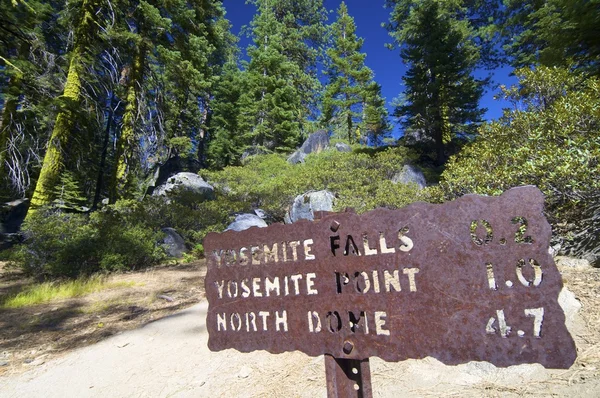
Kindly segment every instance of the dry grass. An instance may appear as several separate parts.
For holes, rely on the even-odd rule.
[[[204,283],[205,265],[203,261],[188,264],[157,267],[142,271],[68,283],[39,285],[17,273],[3,270],[0,263],[0,297],[4,297],[0,310],[0,362],[9,362],[4,366],[0,366],[0,373],[18,373],[28,369],[28,364],[42,358],[46,360],[77,348],[95,343],[119,332],[136,328],[199,302],[204,296]]]
[[[0,308],[7,309],[14,309],[52,302],[57,300],[73,298],[104,290],[118,288],[132,287],[136,284],[134,282],[118,281],[109,282],[106,277],[98,276],[93,277],[62,282],[48,282],[32,284],[16,294],[0,297]]]

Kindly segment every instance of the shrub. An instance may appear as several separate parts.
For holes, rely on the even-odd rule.
[[[121,208],[109,206],[106,210],[97,212],[91,215],[63,213],[54,209],[46,209],[38,211],[27,220],[22,229],[25,238],[24,243],[17,247],[12,257],[13,261],[27,273],[41,279],[64,277],[73,278],[101,271],[116,271],[138,268],[155,264],[164,258],[163,250],[157,245],[160,232],[141,223],[135,224],[129,214]]]
[[[288,206],[296,196],[307,191],[327,189],[338,195],[335,211],[351,206],[359,213],[381,206],[393,208],[400,207],[419,199],[420,195],[416,186],[408,186],[401,184],[393,184],[390,180],[397,171],[401,170],[404,164],[412,162],[417,157],[405,148],[390,148],[379,150],[355,147],[354,152],[348,153],[329,150],[307,156],[303,164],[291,165],[280,155],[267,155],[253,157],[245,166],[227,167],[220,171],[202,171],[203,177],[212,183],[234,204],[246,204],[244,209],[236,207],[236,211],[248,211],[250,207],[261,208],[278,221],[283,220]]]
[[[505,96],[513,102],[513,110],[505,110],[503,117],[482,127],[478,138],[450,160],[443,174],[440,188],[433,193],[447,200],[468,193],[496,195],[512,187],[529,184],[538,186],[546,196],[546,211],[555,230],[566,245],[576,247],[565,251],[580,255],[581,242],[571,241],[573,236],[597,236],[598,226],[591,221],[600,198],[600,80],[596,77],[586,79],[576,75],[565,69],[540,67],[536,70],[525,69],[515,72],[520,80],[518,87],[503,88]]]
[[[514,110],[506,110],[501,119],[484,125],[481,129],[479,138],[450,160],[442,176],[442,187],[449,197],[454,197],[467,193],[498,194],[511,187],[527,184],[537,185],[547,196],[548,203],[556,216],[586,198],[591,193],[600,189],[600,80],[593,78],[585,80],[563,69],[541,67],[536,70],[523,69],[515,73],[520,79],[520,85],[509,89],[503,88],[506,97],[514,102]]]

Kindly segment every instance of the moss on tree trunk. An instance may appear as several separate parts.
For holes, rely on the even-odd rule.
[[[138,97],[142,82],[144,66],[144,61],[146,52],[142,45],[138,50],[133,63],[127,93],[127,105],[123,117],[123,125],[121,133],[116,146],[116,163],[114,168],[109,192],[110,198],[110,203],[114,203],[117,199],[126,197],[129,186],[129,181],[131,172],[134,166],[134,149],[136,146],[136,125],[138,117],[138,112],[139,102]]]
[[[59,178],[64,166],[65,152],[68,148],[69,140],[74,124],[74,109],[79,100],[81,89],[80,73],[83,65],[81,61],[83,50],[80,46],[74,50],[71,60],[63,95],[62,97],[65,103],[64,108],[58,113],[52,133],[48,143],[42,166],[31,201],[27,217],[28,217],[40,207],[49,204],[53,198],[51,194]]]

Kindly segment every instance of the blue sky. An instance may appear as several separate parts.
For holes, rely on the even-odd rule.
[[[390,50],[385,47],[385,43],[391,43],[391,38],[385,28],[381,27],[382,22],[387,22],[391,10],[384,8],[385,0],[345,0],[349,13],[354,19],[357,26],[357,35],[365,40],[362,50],[367,54],[365,64],[372,69],[375,75],[375,79],[382,87],[382,94],[386,99],[390,113],[392,112],[391,101],[403,91],[402,78],[406,68],[401,59],[398,50]],[[499,117],[502,113],[502,108],[507,106],[506,102],[493,100],[493,96],[498,93],[497,85],[501,84],[508,85],[516,83],[516,78],[508,76],[512,69],[507,67],[493,71],[493,82],[483,97],[481,103],[482,107],[489,108],[484,119],[489,120]],[[249,24],[255,11],[254,7],[245,3],[245,0],[223,0],[227,13],[227,18],[232,22],[234,34],[238,34],[242,26]],[[335,21],[337,9],[342,0],[324,0],[325,7],[330,10],[329,23]],[[241,37],[239,43],[243,54],[248,43],[248,39]],[[394,122],[394,136],[398,136],[399,129]],[[488,72],[486,71],[478,71],[478,77]]]

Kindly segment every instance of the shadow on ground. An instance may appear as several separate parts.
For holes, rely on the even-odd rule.
[[[110,276],[116,281],[134,282],[132,286],[116,288],[87,295],[83,297],[68,299],[17,309],[0,308],[0,374],[10,371],[17,372],[24,364],[31,363],[35,358],[55,356],[74,349],[96,343],[117,333],[143,326],[199,302],[204,296],[204,261],[179,266],[161,267],[128,274]],[[7,297],[15,294],[31,285],[31,281],[11,275],[0,275],[0,304]]]

